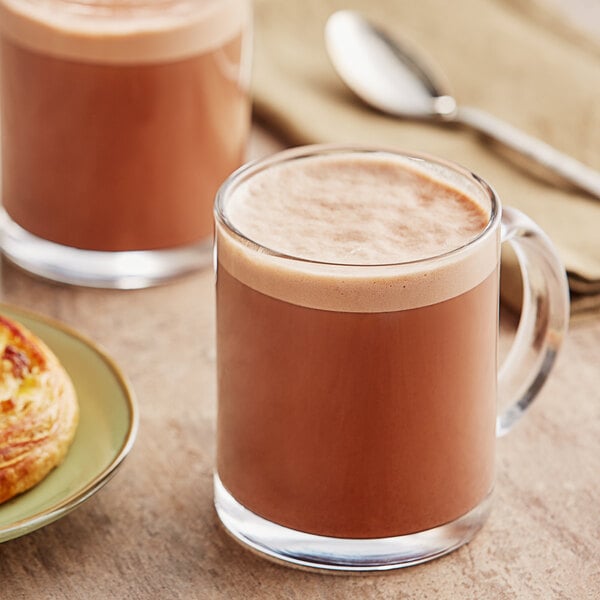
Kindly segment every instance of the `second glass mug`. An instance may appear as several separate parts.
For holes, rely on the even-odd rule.
[[[14,264],[46,278],[72,284],[114,288],[139,288],[163,282],[211,264],[213,236],[212,208],[215,193],[224,179],[243,162],[250,121],[249,74],[251,50],[251,4],[249,0],[122,0],[114,3],[103,0],[0,0],[0,97],[2,178],[1,245],[4,253]]]
[[[492,507],[495,438],[508,432],[532,402],[547,377],[567,328],[569,303],[565,272],[548,238],[529,218],[513,208],[502,209],[497,195],[484,181],[461,167],[436,158],[381,149],[335,146],[313,146],[293,149],[242,167],[223,184],[216,201],[218,408],[215,506],[222,524],[238,541],[270,558],[304,568],[356,571],[385,570],[421,563],[450,552],[470,540],[483,525]],[[260,245],[231,221],[228,208],[240,189],[281,166],[302,169],[307,162],[330,157],[363,161],[392,160],[399,169],[411,169],[476,199],[489,216],[484,230],[467,244],[436,256],[398,264],[347,265],[309,260]],[[515,249],[524,278],[523,310],[515,341],[501,369],[497,369],[499,249],[505,241]],[[409,283],[444,274],[439,301],[419,307],[419,284]],[[366,299],[367,312],[349,311],[348,300]],[[347,362],[357,354],[380,357],[364,364]],[[372,302],[372,284],[381,284],[386,291]],[[497,416],[497,404],[506,408]]]

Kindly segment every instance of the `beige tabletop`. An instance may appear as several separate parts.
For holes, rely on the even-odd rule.
[[[24,537],[0,544],[0,599],[117,598],[284,598],[288,599],[397,598],[431,599],[460,598],[562,598],[585,599],[600,598],[600,319],[573,323],[554,373],[527,418],[507,437],[498,442],[495,506],[489,522],[471,543],[452,554],[425,565],[376,576],[331,576],[298,571],[271,564],[240,547],[219,527],[211,501],[216,409],[213,274],[207,270],[163,287],[129,292],[107,291],[56,285],[35,279],[3,261],[1,276],[2,300],[60,319],[103,345],[129,376],[139,399],[141,419],[137,444],[116,477],[88,502],[60,520]],[[277,148],[278,143],[256,128],[250,153],[255,157]],[[502,314],[502,348],[508,346],[515,322],[509,314]]]

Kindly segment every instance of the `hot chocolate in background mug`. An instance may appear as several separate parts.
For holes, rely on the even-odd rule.
[[[218,407],[215,505],[222,524],[237,540],[270,558],[303,567],[355,571],[384,570],[421,563],[452,551],[471,539],[489,516],[494,482],[496,437],[509,431],[537,395],[550,370],[567,327],[569,302],[565,272],[548,238],[530,219],[514,209],[501,207],[498,197],[483,180],[461,167],[436,158],[388,150],[332,146],[311,146],[289,150],[241,168],[224,183],[216,198]],[[509,242],[519,258],[524,284],[523,311],[514,344],[500,371],[497,365],[500,245]]]
[[[0,97],[2,178],[1,243],[3,254],[22,268],[47,278],[73,284],[115,288],[138,288],[156,284],[209,265],[212,256],[214,195],[225,178],[243,162],[250,121],[249,86],[251,9],[250,0],[121,0],[115,3],[102,0],[0,0]]]

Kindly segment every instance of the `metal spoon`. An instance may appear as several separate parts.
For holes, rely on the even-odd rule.
[[[340,77],[356,95],[366,103],[383,112],[396,116],[459,123],[470,127],[486,135],[530,160],[558,175],[563,179],[594,196],[600,199],[600,173],[545,143],[479,109],[468,107],[458,107],[454,98],[446,92],[415,56],[409,53],[385,33],[368,22],[357,12],[344,10],[331,14],[326,25],[325,34],[326,45],[331,60]]]

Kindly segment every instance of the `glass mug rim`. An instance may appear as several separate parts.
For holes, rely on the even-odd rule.
[[[419,266],[431,264],[458,256],[485,242],[495,232],[501,221],[502,207],[499,197],[491,186],[483,179],[468,169],[452,161],[436,157],[427,153],[407,151],[389,146],[338,144],[311,144],[282,150],[271,155],[248,162],[232,173],[222,184],[217,192],[214,205],[214,214],[216,222],[251,250],[288,262],[328,267],[355,269],[363,272],[370,269]],[[451,171],[473,184],[483,192],[490,204],[490,214],[485,227],[475,236],[462,245],[441,253],[413,260],[385,263],[342,263],[304,258],[282,252],[259,243],[238,229],[229,219],[226,214],[226,202],[238,185],[259,173],[281,164],[303,159],[326,155],[347,155],[345,154],[366,155],[403,158],[424,164],[437,165]],[[444,177],[440,176],[436,181],[447,184]]]

